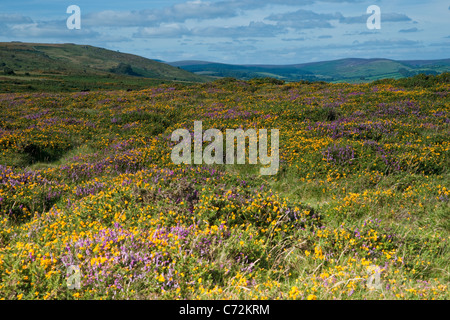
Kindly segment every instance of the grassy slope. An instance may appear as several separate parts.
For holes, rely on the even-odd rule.
[[[421,77],[356,85],[313,83],[274,84],[269,82],[223,80],[181,88],[166,86],[133,92],[117,91],[113,92],[14,94],[0,94],[0,164],[13,167],[0,167],[0,298],[13,299],[263,299],[449,299],[449,167],[450,146],[448,140],[450,74],[434,77]],[[280,172],[274,176],[259,176],[259,165],[175,166],[170,159],[170,134],[177,128],[192,128],[194,120],[203,120],[203,128],[280,128]],[[66,285],[67,266],[70,262],[80,266],[83,277],[81,290],[69,290]],[[381,288],[367,287],[376,266],[381,272]],[[355,151],[354,156],[344,152],[348,148]]]
[[[136,77],[125,74],[115,74],[109,71],[121,64],[130,65],[134,73],[144,78],[148,78],[153,80],[141,79],[144,84],[150,84],[156,80],[161,81],[173,81],[206,82],[207,78],[149,59],[130,54],[121,53],[91,46],[70,44],[44,44],[22,43],[0,43],[0,69],[9,68],[14,71],[15,75],[3,75],[0,80],[2,85],[8,88],[8,82],[15,84],[16,89],[22,85],[26,88],[30,86],[35,89],[48,89],[53,86],[57,90],[65,90],[63,86],[57,83],[62,82],[68,83],[69,88],[83,89],[83,82],[94,82],[101,87],[115,89],[114,83],[134,86]]]
[[[386,78],[402,79],[405,75],[398,71],[403,69],[409,72],[419,73],[424,72],[445,72],[450,70],[450,60],[416,61],[397,61],[385,59],[342,59],[337,60],[295,65],[246,65],[241,66],[195,61],[183,61],[171,63],[171,65],[178,66],[192,72],[211,75],[228,76],[234,76],[240,78],[247,79],[258,76],[263,77],[269,75],[273,77],[289,81],[308,80],[321,80],[337,82],[341,81],[352,82],[356,82],[376,80]]]

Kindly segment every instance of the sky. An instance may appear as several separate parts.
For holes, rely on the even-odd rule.
[[[422,1],[408,0],[204,0],[187,1],[183,0],[125,0],[121,1],[85,0],[15,0],[0,0],[0,42],[19,41],[26,42],[87,44],[169,62],[184,60],[198,60],[237,64],[295,64],[347,58],[384,58],[402,60],[421,60],[450,58],[450,1],[436,0]],[[69,29],[66,22],[72,13],[66,13],[69,5],[77,5],[80,9],[80,29]],[[372,5],[380,7],[380,29],[368,29],[367,21],[371,14],[367,12],[367,8]]]

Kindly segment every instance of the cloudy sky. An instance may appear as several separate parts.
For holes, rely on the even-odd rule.
[[[301,63],[352,57],[367,58],[387,58],[404,60],[450,58],[450,0],[436,0],[421,1],[415,0],[197,0],[193,1],[179,0],[127,0],[117,1],[87,0],[23,0],[9,1],[1,0],[0,5],[0,42],[10,41],[88,44],[166,61],[193,60],[203,60],[239,64],[278,64]],[[78,5],[81,10],[81,29],[68,30],[66,23],[70,15],[66,12],[68,5]],[[368,29],[366,22],[369,16],[366,8],[375,4],[381,8],[381,29]]]

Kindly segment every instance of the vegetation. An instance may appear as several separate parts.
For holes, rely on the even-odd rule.
[[[47,44],[11,42],[7,43],[0,43],[0,62],[6,76],[0,78],[0,92],[10,92],[51,91],[55,92],[66,91],[79,91],[87,88],[94,89],[117,89],[128,87],[135,89],[142,89],[152,85],[157,85],[163,82],[173,81],[181,83],[206,82],[209,78],[193,74],[184,70],[159,62],[130,54],[121,53],[91,46],[70,44]]]
[[[111,72],[115,73],[128,75],[135,76],[140,76],[139,74],[135,72],[130,64],[120,63],[119,64],[119,65],[110,69]]]
[[[123,90],[78,92],[0,93],[0,298],[11,299],[381,299],[449,299],[449,173],[450,143],[448,136],[450,121],[449,73],[439,76],[419,77],[365,84],[331,84],[316,82],[283,83],[269,79],[249,81],[230,79],[187,86],[166,84],[129,92]],[[280,129],[280,170],[275,176],[259,176],[260,165],[173,165],[170,156],[172,148],[171,133],[178,128],[193,130],[193,120],[202,120],[204,128]],[[68,267],[80,266],[82,288],[72,290],[67,287]],[[379,286],[370,282],[378,273],[380,277]]]
[[[397,61],[385,59],[342,59],[340,60],[328,61],[294,65],[234,65],[197,61],[184,61],[171,63],[171,65],[179,67],[194,73],[216,77],[232,77],[245,80],[256,78],[270,77],[288,81],[298,81],[302,80],[313,81],[344,82],[355,83],[368,82],[387,78],[398,79],[406,77],[410,77],[418,74],[433,75],[450,71],[450,59],[430,61]]]

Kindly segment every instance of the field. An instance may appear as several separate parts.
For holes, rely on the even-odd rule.
[[[137,91],[43,92],[0,93],[0,299],[449,299],[450,182],[450,77],[449,73],[438,76],[421,76],[400,80],[379,81],[366,84],[284,83],[271,79],[241,81],[226,79],[196,85],[164,84]],[[259,176],[260,165],[174,165],[171,160],[171,133],[178,128],[193,130],[194,120],[203,120],[203,129],[280,129],[280,171],[274,176]],[[69,266],[79,266],[81,275],[80,289],[67,288]]]
[[[0,42],[0,93],[21,92],[67,92],[97,90],[143,89],[152,86],[169,82],[190,83],[207,82],[209,78],[196,75],[172,66],[138,56],[86,45],[64,44],[25,43],[19,42]]]
[[[450,59],[413,61],[400,61],[385,59],[360,59],[349,58],[344,59],[289,65],[279,65],[284,61],[277,61],[277,65],[234,65],[201,61],[180,61],[169,64],[197,74],[206,75],[216,77],[232,77],[244,80],[248,80],[253,78],[270,77],[292,82],[302,81],[300,80],[354,83],[363,83],[381,79],[391,78],[398,79],[409,77],[419,74],[430,74],[434,75],[450,71]]]

